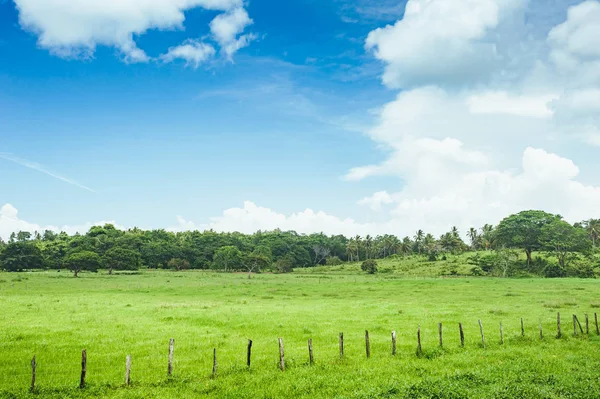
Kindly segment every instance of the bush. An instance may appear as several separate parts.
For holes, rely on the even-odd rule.
[[[332,257],[327,257],[326,261],[326,265],[329,266],[335,266],[340,265],[343,263],[341,259],[337,256],[330,256]]]
[[[293,261],[294,260],[289,257],[285,257],[278,259],[275,265],[275,267],[278,273],[289,273],[293,271]]]
[[[377,266],[378,266],[376,261],[372,259],[368,259],[361,264],[361,270],[366,272],[370,274],[375,274],[377,271]]]
[[[557,264],[548,264],[544,269],[544,276],[548,278],[557,278],[566,277],[567,275],[566,270],[559,265]]]
[[[472,267],[470,271],[472,276],[483,276],[486,274],[484,270],[481,268],[477,266],[473,267]]]

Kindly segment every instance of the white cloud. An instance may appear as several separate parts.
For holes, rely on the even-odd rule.
[[[72,57],[89,57],[93,55],[97,45],[114,46],[122,52],[127,62],[145,62],[150,59],[145,52],[137,47],[135,38],[152,29],[166,30],[171,29],[182,29],[185,18],[185,11],[199,7],[209,10],[224,11],[222,18],[228,19],[232,12],[245,14],[242,0],[64,0],[49,1],[43,0],[15,0],[19,14],[21,26],[37,34],[39,46],[48,49],[59,56]]]
[[[238,34],[242,33],[247,26],[251,25],[253,21],[248,15],[247,11],[243,8],[239,7],[217,16],[211,21],[210,26],[211,32],[217,42],[220,44],[226,55],[229,58],[240,49],[249,45],[250,42],[256,38],[254,34],[243,35],[237,39]]]
[[[379,210],[384,203],[393,208],[389,217],[409,230],[421,227],[439,234],[455,224],[461,229],[496,222],[510,213],[533,208],[562,214],[571,221],[600,216],[600,179],[594,175],[585,184],[580,178],[579,158],[574,161],[545,150],[546,146],[562,148],[572,154],[589,153],[589,144],[600,145],[600,35],[600,1],[588,1],[570,8],[564,22],[541,35],[521,27],[536,23],[536,15],[527,15],[524,1],[503,2],[491,0],[448,1],[432,0],[408,0],[406,17],[394,25],[375,30],[367,38],[366,45],[385,64],[384,85],[406,89],[378,111],[377,122],[366,134],[385,152],[385,159],[376,164],[351,168],[345,179],[358,181],[373,176],[396,176],[403,181],[402,191],[378,193],[359,202]],[[582,158],[586,166],[600,167],[597,159]],[[528,57],[524,56],[523,48],[534,49]],[[505,34],[510,27],[514,28],[510,35]]]
[[[516,0],[408,0],[403,18],[394,24],[371,31],[366,40],[366,48],[372,50],[377,58],[386,64],[383,82],[390,87],[403,88],[442,82],[452,84],[459,84],[476,81],[487,76],[500,62],[497,45],[487,37],[490,30],[497,27],[503,16],[525,2]]]
[[[364,205],[369,207],[375,211],[380,211],[384,205],[390,204],[394,202],[392,196],[386,191],[381,191],[373,194],[372,196],[361,199],[358,203],[360,205]]]
[[[8,240],[12,232],[16,233],[20,231],[27,231],[32,233],[36,231],[41,232],[48,230],[59,232],[63,231],[69,234],[84,233],[88,231],[91,227],[99,225],[112,224],[119,228],[124,228],[119,226],[113,221],[102,221],[94,223],[85,223],[80,225],[68,226],[57,226],[47,225],[45,226],[23,220],[19,218],[17,209],[12,204],[4,204],[0,209],[0,239]]]
[[[215,49],[211,45],[198,41],[190,40],[178,46],[170,48],[167,53],[161,56],[161,59],[165,62],[171,62],[178,58],[186,61],[186,66],[197,68],[215,55]]]

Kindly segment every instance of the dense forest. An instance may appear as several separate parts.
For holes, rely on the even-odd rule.
[[[80,271],[115,270],[136,270],[142,267],[180,270],[187,269],[206,269],[254,272],[270,270],[283,273],[299,268],[395,257],[420,256],[432,262],[448,256],[472,251],[473,255],[468,258],[473,275],[509,276],[524,273],[549,277],[577,276],[594,278],[598,264],[595,255],[600,229],[600,220],[593,219],[571,225],[559,216],[540,211],[525,211],[505,218],[497,226],[487,225],[461,233],[456,227],[437,238],[421,230],[401,239],[393,235],[354,237],[318,234],[302,235],[292,231],[259,231],[253,234],[188,231],[176,233],[160,230],[147,231],[136,228],[123,231],[109,225],[92,227],[86,234],[71,235],[50,231],[13,233],[7,242],[0,240],[0,269],[8,271],[20,271],[36,269],[70,269],[76,276]],[[540,252],[549,256],[533,257],[533,252]]]

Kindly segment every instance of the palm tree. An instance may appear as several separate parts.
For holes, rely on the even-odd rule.
[[[370,260],[371,250],[373,246],[373,238],[369,235],[368,234],[365,238],[364,244],[366,253],[366,258]]]
[[[594,247],[595,247],[597,241],[600,236],[600,219],[591,219],[589,220],[584,222],[584,225],[592,241]]]
[[[471,243],[471,248],[474,250],[476,250],[478,246],[479,236],[477,231],[475,228],[471,227],[467,233]]]
[[[422,242],[424,238],[424,234],[423,230],[419,229],[416,234],[414,238],[415,246],[417,250],[418,253],[421,254],[422,248]]]

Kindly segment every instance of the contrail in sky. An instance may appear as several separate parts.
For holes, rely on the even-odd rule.
[[[38,171],[47,175],[75,186],[93,193],[96,193],[96,191],[71,179],[57,174],[47,170],[41,165],[37,163],[26,160],[15,156],[9,153],[0,153],[0,158],[7,160],[28,168]]]

